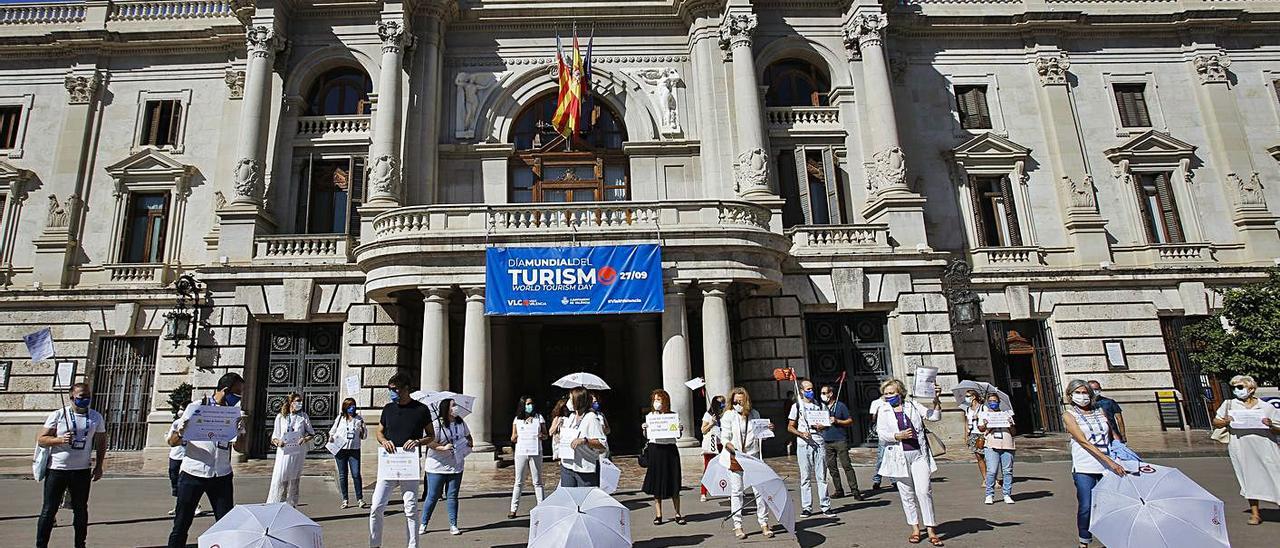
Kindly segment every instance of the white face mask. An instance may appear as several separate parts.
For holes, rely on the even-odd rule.
[[[735,403],[733,406],[734,411],[739,414],[742,414],[744,408],[742,404]]]
[[[823,395],[823,400],[829,403],[831,403],[834,399],[834,395],[832,394],[825,394],[827,395]]]
[[[295,401],[292,405],[292,411],[295,412],[300,412],[302,409],[302,402],[300,401]]]
[[[971,405],[974,401],[976,399],[972,396],[965,395],[967,396],[963,396],[966,403]]]
[[[451,406],[450,411],[451,416],[456,417],[458,416],[461,410],[459,406],[455,405]]]
[[[1072,400],[1076,405],[1081,407],[1085,406],[1089,404],[1091,400],[1090,396],[1088,394],[1078,393],[1072,393]]]
[[[655,400],[652,402],[652,406],[655,411],[661,411],[663,407],[662,402],[661,400]]]
[[[567,401],[567,409],[571,412],[575,412],[576,410],[572,400],[568,400],[570,401]]]
[[[1242,400],[1247,400],[1249,396],[1249,389],[1241,389],[1235,388],[1237,389],[1233,389],[1233,393],[1236,398]]]

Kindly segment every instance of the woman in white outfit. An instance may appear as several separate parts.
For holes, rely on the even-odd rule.
[[[930,545],[944,546],[935,529],[937,524],[932,501],[930,477],[937,468],[925,431],[924,421],[937,421],[941,419],[941,402],[937,395],[940,391],[936,386],[932,407],[928,408],[906,397],[905,385],[895,378],[881,383],[880,391],[886,404],[876,408],[876,431],[885,448],[884,457],[878,471],[879,475],[894,479],[902,501],[907,522],[913,529],[907,540],[914,545],[921,541],[920,521],[924,521]]]
[[[756,458],[761,458],[761,449],[760,440],[755,437],[750,426],[750,421],[760,419],[759,413],[751,408],[750,396],[743,387],[734,387],[729,394],[730,409],[724,412],[720,420],[720,440],[725,450],[732,456],[740,451]],[[747,538],[742,528],[742,513],[745,490],[742,472],[730,473],[731,509],[735,535],[739,540]],[[765,537],[770,538],[774,536],[767,522],[766,507],[759,493],[752,488],[757,514],[757,520]],[[771,423],[768,428],[774,429]]]
[[[548,437],[544,419],[536,410],[533,397],[524,396],[519,399],[516,413],[512,427],[511,441],[515,446],[515,479],[508,518],[515,518],[518,511],[525,475],[529,474],[535,490],[537,503],[541,503],[544,497],[543,485],[541,476],[542,466],[542,441]]]
[[[334,455],[337,472],[337,482],[342,501],[340,508],[345,509],[350,508],[347,483],[349,475],[354,486],[358,508],[368,508],[363,499],[363,487],[360,458],[361,442],[367,435],[364,418],[359,414],[356,401],[352,398],[346,398],[342,403],[342,407],[329,432],[330,440],[339,440],[342,444]]]
[[[300,481],[304,461],[309,443],[315,434],[308,416],[302,409],[302,396],[297,393],[290,393],[282,405],[279,413],[275,419],[271,442],[277,449],[276,458],[267,503],[283,502],[287,501],[292,506],[297,507]]]
[[[1280,410],[1256,397],[1257,383],[1253,377],[1245,375],[1233,377],[1230,382],[1235,399],[1225,401],[1217,411],[1213,423],[1215,427],[1229,429],[1228,451],[1241,490],[1240,495],[1248,500],[1251,514],[1248,524],[1253,525],[1261,524],[1260,501],[1280,503],[1280,447],[1277,443],[1277,435],[1280,431]],[[1241,415],[1246,411],[1261,411],[1263,417],[1260,424],[1252,428],[1232,428],[1233,413]]]

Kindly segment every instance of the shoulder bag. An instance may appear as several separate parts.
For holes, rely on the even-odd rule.
[[[1221,443],[1226,444],[1230,443],[1230,434],[1229,427],[1218,427],[1220,428],[1215,428],[1211,431],[1210,438]],[[1231,407],[1231,400],[1227,400],[1226,405],[1226,414],[1229,415]]]
[[[649,444],[647,441],[644,446],[637,456],[637,464],[642,468],[647,468],[648,462],[648,456]]]
[[[946,454],[947,450],[947,446],[938,435],[928,428],[923,413],[921,413],[921,420],[924,433],[928,447],[930,452],[935,458]],[[920,407],[917,407],[917,412],[920,412]]]
[[[33,456],[32,466],[33,476],[36,481],[42,481],[46,478],[51,459],[51,448],[37,444]],[[61,410],[65,419],[66,407]]]

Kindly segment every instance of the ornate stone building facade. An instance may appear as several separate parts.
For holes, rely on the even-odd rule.
[[[321,427],[349,388],[371,416],[386,400],[385,381],[398,367],[412,371],[427,391],[448,388],[480,396],[470,423],[481,446],[506,438],[515,397],[527,393],[549,404],[555,377],[577,369],[597,371],[616,387],[604,399],[620,447],[640,437],[634,420],[652,388],[665,387],[691,424],[704,402],[682,383],[703,376],[712,394],[745,385],[767,415],[780,419],[790,388],[773,380],[773,369],[788,366],[827,382],[847,372],[850,404],[865,407],[882,379],[936,366],[944,387],[966,378],[993,381],[1012,393],[1030,429],[1058,431],[1059,387],[1070,377],[1098,378],[1125,407],[1130,429],[1159,429],[1156,390],[1178,390],[1186,422],[1201,427],[1217,386],[1187,363],[1177,332],[1216,305],[1213,290],[1257,279],[1280,257],[1280,3],[1272,1],[856,0],[406,0],[110,1],[0,5],[0,447],[27,451],[35,424],[60,403],[59,369],[94,383],[118,450],[158,447],[170,418],[167,395],[184,381],[206,390],[225,371],[240,371],[251,382],[245,408],[264,425],[283,394],[298,389]],[[664,252],[665,311],[660,315],[516,318],[484,316],[484,249],[491,245],[656,243]],[[574,22],[584,42],[593,34],[590,122],[569,151],[548,128],[557,86],[551,70],[557,37],[570,38]],[[200,281],[194,341],[163,337],[183,273]],[[53,329],[57,358],[32,365],[21,337],[46,325]]]

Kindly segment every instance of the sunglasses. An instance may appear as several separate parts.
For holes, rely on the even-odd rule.
[[[1243,385],[1234,385],[1233,388],[1236,389],[1243,390],[1247,390],[1247,387]]]

